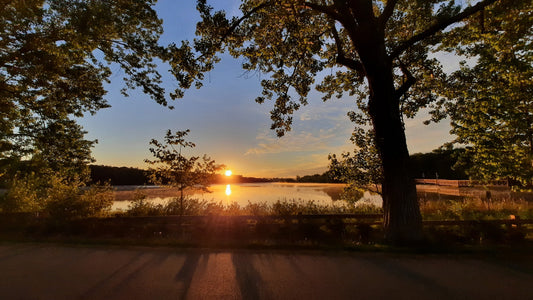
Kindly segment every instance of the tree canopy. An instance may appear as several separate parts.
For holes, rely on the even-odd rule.
[[[523,186],[531,186],[533,182],[533,79],[533,48],[532,44],[533,30],[533,6],[530,1],[511,1],[501,5],[487,8],[479,15],[465,21],[469,26],[453,29],[440,47],[445,50],[452,51],[469,58],[469,62],[464,62],[459,70],[450,76],[439,91],[444,97],[436,103],[435,118],[449,116],[452,121],[452,133],[457,136],[456,143],[467,147],[462,159],[471,161],[471,167],[466,171],[471,178],[481,180],[508,179]]]
[[[111,66],[116,65],[123,71],[125,84],[123,92],[125,96],[128,88],[140,88],[160,104],[167,105],[164,90],[159,86],[161,76],[156,69],[155,58],[164,58],[166,49],[157,44],[162,30],[161,23],[152,7],[156,1],[148,0],[111,0],[72,1],[58,0],[15,0],[0,2],[0,113],[0,160],[12,162],[39,156],[45,161],[55,160],[51,167],[58,167],[69,160],[84,162],[90,161],[90,149],[94,142],[84,140],[84,131],[73,119],[109,106],[105,98],[104,84],[110,80]]]

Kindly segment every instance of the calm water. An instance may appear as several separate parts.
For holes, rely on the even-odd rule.
[[[211,201],[220,202],[224,204],[230,204],[234,202],[242,206],[252,203],[273,203],[277,201],[307,201],[312,200],[320,204],[329,204],[334,205],[346,203],[339,200],[345,184],[318,184],[296,183],[255,183],[250,184],[213,185],[210,187],[211,193],[196,193],[192,197]],[[371,203],[381,207],[381,196],[365,192],[362,199],[357,203]],[[116,201],[113,206],[113,210],[126,210],[131,201],[125,201]],[[171,198],[163,198],[157,197],[149,200],[155,203],[165,203]]]

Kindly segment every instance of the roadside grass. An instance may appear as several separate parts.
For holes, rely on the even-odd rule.
[[[501,200],[489,202],[474,198],[457,201],[430,201],[420,202],[424,221],[462,221],[466,220],[473,221],[451,225],[424,225],[425,240],[419,244],[408,247],[399,247],[387,244],[383,239],[383,229],[380,223],[381,208],[367,204],[361,205],[345,204],[325,205],[313,201],[291,200],[280,200],[274,203],[249,203],[245,206],[188,198],[182,204],[175,198],[164,205],[150,203],[143,194],[139,193],[126,212],[108,212],[105,217],[66,219],[59,220],[33,213],[6,214],[0,215],[0,241],[108,245],[195,248],[286,249],[307,249],[341,251],[405,252],[420,253],[467,253],[533,250],[533,229],[531,224],[519,226],[513,225],[495,224],[488,221],[513,218],[531,219],[533,215],[532,203],[526,200]],[[327,217],[346,214],[378,215],[369,219]]]

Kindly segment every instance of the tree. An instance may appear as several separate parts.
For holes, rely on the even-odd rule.
[[[167,131],[163,143],[153,138],[149,144],[154,146],[149,149],[155,159],[153,160],[146,159],[145,162],[155,167],[148,168],[151,173],[151,180],[154,184],[165,185],[176,187],[179,191],[180,214],[183,213],[185,193],[187,189],[194,187],[207,191],[210,183],[216,172],[223,169],[225,165],[216,164],[214,160],[205,155],[201,157],[197,156],[186,157],[181,153],[188,148],[194,148],[195,144],[185,140],[186,135],[191,131],[188,129],[184,131],[177,131],[173,134],[170,129]]]
[[[472,179],[483,180],[509,179],[523,187],[533,185],[533,100],[531,96],[533,92],[533,50],[532,46],[533,26],[533,6],[530,1],[504,1],[500,6],[488,7],[478,16],[464,20],[468,25],[451,31],[449,36],[442,45],[443,49],[453,51],[470,59],[469,63],[464,62],[459,71],[453,73],[440,91],[447,100],[438,102],[435,112],[437,118],[448,115],[452,121],[452,131],[458,138],[453,142],[467,147],[462,159],[471,161],[471,167],[466,171]]]
[[[392,241],[415,240],[421,238],[421,217],[416,196],[416,187],[409,175],[409,157],[402,119],[403,114],[409,116],[435,99],[432,89],[435,80],[442,75],[437,61],[428,56],[429,50],[441,40],[443,30],[451,25],[462,26],[461,20],[480,11],[498,0],[483,0],[465,7],[455,5],[454,1],[400,0],[246,0],[240,7],[243,16],[228,19],[223,11],[214,12],[203,0],[197,1],[202,21],[197,24],[197,34],[201,37],[195,40],[193,47],[188,41],[172,48],[173,56],[170,61],[181,88],[189,88],[193,83],[200,88],[204,73],[212,69],[219,58],[216,54],[228,51],[233,57],[245,57],[244,69],[268,74],[271,78],[262,80],[263,93],[255,101],[275,100],[274,108],[271,112],[272,128],[281,136],[291,128],[293,112],[306,104],[308,94],[317,74],[328,67],[337,73],[325,77],[317,89],[326,93],[324,99],[347,92],[358,97],[361,121],[371,123],[374,133],[374,140],[383,168],[382,191],[386,237]]]
[[[119,66],[124,73],[125,87],[122,92],[126,95],[126,88],[140,88],[160,104],[167,105],[164,90],[159,86],[160,78],[153,58],[165,58],[166,49],[157,44],[162,30],[161,23],[152,7],[155,1],[120,0],[78,0],[74,1],[58,0],[16,0],[0,2],[0,114],[0,158],[4,165],[12,166],[21,161],[35,158],[43,162],[50,162],[53,168],[90,161],[90,149],[93,143],[84,139],[84,132],[72,119],[109,106],[105,98],[104,82],[109,82],[112,65]]]
[[[366,190],[370,188],[381,195],[381,184],[383,180],[383,171],[379,155],[373,141],[374,137],[371,131],[358,128],[354,132],[351,138],[352,142],[357,146],[353,153],[348,152],[342,153],[340,159],[335,154],[329,155],[330,164],[329,169],[335,179],[339,180],[348,184],[345,195],[351,195],[350,191],[361,190]]]

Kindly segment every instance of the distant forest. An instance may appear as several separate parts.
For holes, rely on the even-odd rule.
[[[437,176],[442,179],[461,180],[469,179],[465,171],[469,166],[465,164],[456,165],[458,158],[464,151],[464,149],[455,149],[451,150],[437,150],[427,153],[418,153],[410,156],[411,162],[410,176],[414,178],[418,178],[435,179]]]
[[[424,178],[433,179],[437,177],[444,179],[468,179],[464,167],[454,166],[462,149],[456,149],[452,150],[438,150],[428,153],[419,153],[411,155],[412,167],[410,176],[414,178]],[[146,185],[150,184],[148,171],[142,169],[126,167],[117,167],[98,165],[90,165],[92,183],[102,182],[108,182],[112,185]],[[267,178],[245,177],[241,175],[235,175],[228,177],[221,175],[216,175],[211,182],[215,184],[242,183],[273,182],[291,182],[314,183],[342,183],[331,178],[328,171],[321,174],[307,175],[294,178]]]
[[[99,165],[90,165],[91,181],[93,183],[103,183],[108,182],[112,185],[150,185],[149,172],[143,169],[127,167],[119,167]],[[211,184],[245,183],[270,182],[295,182],[295,179],[291,178],[267,178],[245,177],[241,175],[233,175],[229,177],[222,175],[215,175],[212,179]]]

